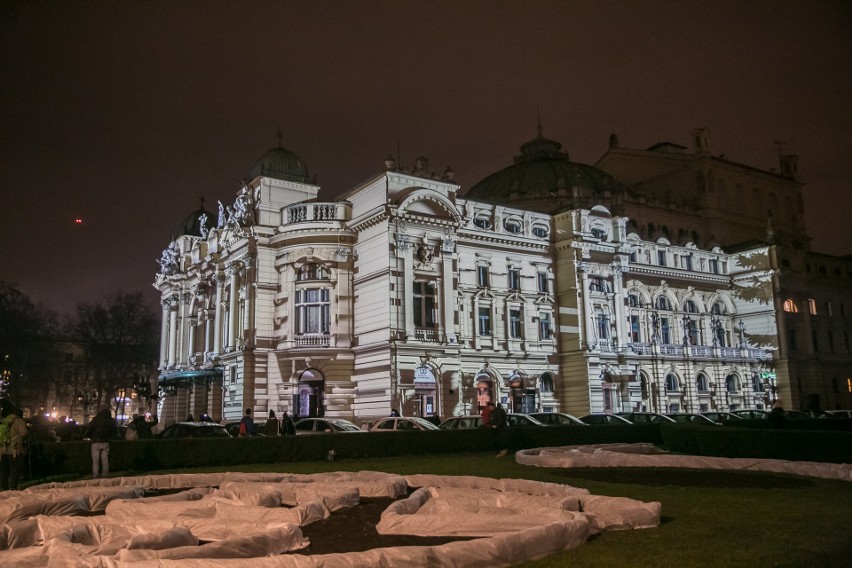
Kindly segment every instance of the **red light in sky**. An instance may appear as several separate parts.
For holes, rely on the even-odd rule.
[[[82,224],[83,222],[84,221],[80,218],[75,218],[74,222],[76,223],[74,224]]]

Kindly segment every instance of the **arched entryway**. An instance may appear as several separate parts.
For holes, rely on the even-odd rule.
[[[477,394],[476,413],[481,413],[487,404],[489,402],[494,401],[495,394],[494,381],[493,377],[485,371],[480,371],[475,377],[474,382]]]
[[[421,365],[415,369],[414,381],[415,393],[416,398],[419,402],[418,407],[418,415],[422,417],[427,418],[433,415],[439,415],[437,395],[437,385],[436,376],[433,368],[428,365]]]
[[[294,412],[299,418],[312,417],[320,417],[324,415],[324,403],[323,399],[324,387],[324,377],[320,371],[313,368],[302,370],[297,376],[296,392],[294,396],[293,406]]]

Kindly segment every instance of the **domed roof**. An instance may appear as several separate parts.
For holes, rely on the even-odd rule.
[[[512,165],[492,174],[470,188],[464,198],[493,203],[510,203],[519,207],[544,212],[551,212],[568,207],[589,207],[600,202],[606,202],[608,194],[620,186],[609,174],[591,166],[570,161],[568,153],[561,151],[561,143],[542,137],[542,125],[538,124],[538,137],[520,146],[520,155],[515,157]]]
[[[281,135],[279,132],[277,146],[271,149],[259,158],[249,173],[249,180],[260,176],[306,183],[309,182],[308,168],[300,158],[293,152],[281,147]]]
[[[202,225],[202,218],[204,221],[203,226],[208,230],[215,226],[215,217],[204,208],[204,198],[201,196],[199,208],[188,215],[183,221],[179,230],[179,235],[184,235],[202,237],[201,229]]]

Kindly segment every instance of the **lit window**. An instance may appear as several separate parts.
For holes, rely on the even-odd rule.
[[[551,316],[549,312],[540,312],[539,317],[539,336],[541,340],[547,340],[552,339],[553,332],[552,327]]]
[[[295,304],[296,316],[296,334],[328,334],[330,330],[330,311],[329,288],[306,288],[297,290]]]
[[[798,308],[795,303],[793,299],[788,299],[784,301],[783,308],[785,312],[794,313],[798,313]]]
[[[816,302],[814,299],[807,299],[809,311],[810,314],[815,316],[817,315],[817,311]]]

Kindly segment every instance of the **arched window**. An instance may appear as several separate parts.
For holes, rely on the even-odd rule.
[[[642,399],[648,399],[648,382],[646,377],[643,373],[640,378],[640,382],[641,396]]]
[[[666,310],[671,311],[671,305],[667,296],[661,294],[656,300],[655,305],[657,309],[662,310]]]
[[[591,232],[592,236],[598,239],[602,240],[606,240],[607,234],[605,230],[599,227],[592,227]]]
[[[718,315],[726,315],[726,309],[723,303],[717,301],[711,308],[711,314]]]
[[[684,311],[688,313],[698,313],[698,309],[697,306],[694,301],[690,300],[686,300],[684,303]]]
[[[546,226],[542,225],[534,225],[532,229],[532,233],[535,237],[543,239],[549,237],[549,230]]]
[[[640,307],[640,302],[639,295],[635,293],[628,293],[627,303],[628,307],[637,308],[635,307]]]
[[[737,379],[735,375],[731,374],[725,378],[725,387],[727,392],[737,392],[738,388],[737,387]]]
[[[665,383],[665,387],[667,392],[679,392],[679,387],[677,378],[672,372],[666,375]]]
[[[329,272],[327,268],[320,264],[316,263],[307,263],[302,265],[299,271],[298,278],[299,281],[310,280],[324,280],[329,279]]]
[[[491,229],[491,224],[490,217],[486,214],[484,215],[477,215],[473,220],[474,225],[479,228],[484,229]]]
[[[789,298],[784,301],[783,308],[785,312],[794,313],[798,313],[798,308],[796,304],[793,299]]]
[[[696,380],[696,387],[699,392],[709,392],[709,383],[707,377],[704,373],[698,373]]]
[[[543,393],[553,393],[554,387],[553,382],[553,378],[552,374],[548,373],[543,373],[540,377],[540,391]]]

